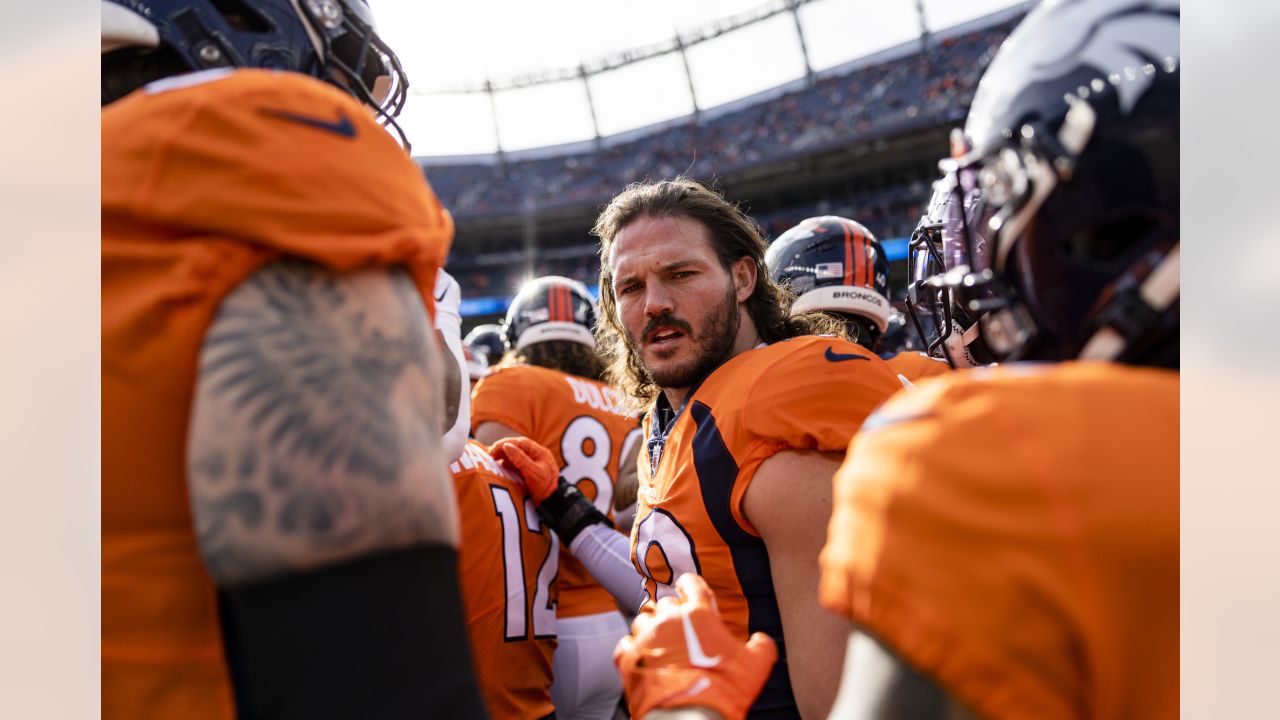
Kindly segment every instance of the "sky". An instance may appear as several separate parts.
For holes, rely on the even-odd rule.
[[[370,0],[382,36],[398,54],[411,80],[411,94],[400,121],[419,156],[491,153],[497,149],[514,150],[591,139],[594,132],[583,83],[578,80],[494,93],[500,135],[495,132],[493,112],[487,94],[438,94],[435,90],[502,79],[542,69],[571,67],[615,52],[669,39],[677,29],[685,32],[722,18],[767,4],[769,0],[649,0],[643,4],[628,0],[472,0],[468,2],[424,2],[420,0]],[[698,103],[704,110],[803,76],[804,63],[792,15],[785,13],[690,48],[687,54]],[[915,0],[817,0],[800,8],[799,15],[813,70],[818,71],[908,41],[920,34]],[[691,113],[694,105],[679,54],[674,53],[590,78],[599,131],[605,136]],[[925,17],[931,28],[941,29],[1017,3],[1012,0],[924,0]]]

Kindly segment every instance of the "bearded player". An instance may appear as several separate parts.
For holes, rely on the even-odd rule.
[[[881,245],[873,233],[860,223],[837,215],[807,218],[772,241],[766,256],[766,263],[775,282],[786,285],[797,297],[791,312],[821,311],[840,319],[848,338],[874,352],[881,353],[881,341],[889,326],[892,309],[888,295],[889,264]],[[952,368],[944,361],[922,353],[907,351],[882,356],[905,384],[933,375],[943,374]]]
[[[489,445],[502,438],[524,436],[550,449],[555,455],[562,476],[592,502],[604,519],[613,516],[615,489],[620,482],[633,487],[640,434],[633,415],[615,390],[599,381],[602,368],[594,348],[595,306],[582,283],[551,275],[530,281],[509,306],[504,331],[513,363],[492,372],[477,385],[473,399],[474,437]],[[561,556],[555,684],[551,687],[558,717],[566,718],[611,718],[618,703],[622,686],[610,662],[613,647],[628,629],[614,599],[567,550]]]
[[[713,589],[734,634],[744,641],[755,630],[769,634],[778,645],[779,660],[752,711],[752,717],[822,717],[834,698],[847,624],[817,605],[817,559],[830,509],[831,478],[854,432],[873,408],[902,386],[882,360],[864,348],[840,338],[813,335],[839,332],[834,320],[824,315],[790,315],[783,290],[771,280],[764,265],[765,243],[757,225],[721,195],[687,179],[633,185],[615,198],[597,220],[595,231],[602,243],[600,344],[609,362],[610,380],[645,411],[646,452],[641,464],[636,525],[632,534],[632,561],[646,581],[647,606],[675,594],[674,580],[686,572],[700,573]]]
[[[389,134],[407,87],[398,62],[376,33],[364,0],[143,1],[102,3],[102,347],[103,363],[102,584],[102,707],[106,718],[359,717],[483,716],[468,653],[456,577],[457,512],[441,443],[447,394],[431,322],[437,273],[452,238],[452,223],[403,147]]]

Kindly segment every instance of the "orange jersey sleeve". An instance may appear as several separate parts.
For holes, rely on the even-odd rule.
[[[231,718],[235,708],[222,650],[215,589],[198,554],[186,484],[187,429],[201,341],[223,297],[264,264],[285,257],[301,258],[336,270],[397,265],[408,267],[430,309],[436,272],[448,250],[454,227],[415,165],[357,101],[328,84],[297,73],[241,70],[185,76],[116,101],[102,110],[102,590],[101,599],[102,705],[105,718]],[[335,134],[282,118],[281,114],[349,122],[350,133]]]
[[[613,518],[613,496],[621,459],[631,444],[640,441],[641,435],[636,419],[625,410],[617,392],[603,383],[540,367],[518,365],[501,369],[482,380],[473,397],[473,429],[488,421],[496,421],[508,426],[551,450],[566,481],[574,484],[608,517]],[[561,556],[561,586],[560,617],[574,617],[616,610],[617,603],[565,549]]]
[[[1070,362],[1056,367],[1015,366],[955,374],[900,393],[866,423],[836,477],[836,504],[822,561],[822,603],[854,620],[983,718],[1176,717],[1178,710],[1178,377],[1175,372]]]
[[[550,693],[553,657],[556,644],[556,582],[559,554],[555,534],[542,525],[519,480],[492,460],[484,445],[472,440],[458,461],[451,464],[461,519],[461,536],[458,561],[461,588],[478,683],[492,717],[531,720],[544,717],[553,711]]]
[[[858,345],[833,338],[796,338],[778,345],[779,351],[768,363],[762,363],[754,370],[743,412],[746,430],[755,437],[781,443],[788,449],[843,452],[865,418],[901,385],[879,357]]]

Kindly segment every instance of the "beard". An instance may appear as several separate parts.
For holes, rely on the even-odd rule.
[[[654,384],[661,388],[687,388],[699,381],[727,359],[732,352],[741,322],[734,286],[730,283],[721,303],[710,308],[703,314],[700,332],[695,336],[690,325],[669,315],[660,316],[651,320],[650,325],[677,324],[687,329],[686,333],[694,346],[694,356],[682,364],[654,370],[644,363],[642,354],[638,356],[644,369]]]

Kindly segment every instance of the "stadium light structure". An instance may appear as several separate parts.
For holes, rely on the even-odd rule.
[[[674,28],[670,37],[650,44],[623,49],[593,59],[583,60],[574,66],[546,68],[500,78],[487,78],[483,81],[424,88],[415,87],[409,92],[425,96],[486,94],[493,123],[497,158],[501,161],[504,155],[500,120],[495,97],[496,93],[566,82],[581,82],[597,150],[603,141],[598,110],[592,87],[593,78],[627,66],[675,53],[679,54],[690,95],[694,122],[700,121],[706,98],[700,98],[696,88],[688,54],[690,48],[785,13],[791,14],[807,84],[812,85],[817,78],[799,11],[803,7],[819,0],[771,0],[759,6],[683,31]],[[907,0],[913,5],[918,22],[921,53],[926,55],[931,32],[926,16],[926,0]]]
[[[798,12],[799,8],[817,0],[772,0],[763,5],[711,22],[683,33],[676,29],[670,38],[644,46],[629,48],[589,61],[582,61],[575,67],[548,68],[499,79],[488,78],[482,83],[466,83],[426,89],[411,89],[417,95],[486,94],[489,99],[499,159],[503,153],[495,93],[569,81],[580,81],[583,85],[597,146],[602,140],[590,85],[590,77],[676,52],[681,58],[692,101],[695,121],[700,115],[701,109],[687,55],[688,48],[785,13],[792,15],[804,63],[807,81],[813,82],[814,75]]]
[[[411,89],[412,93],[425,95],[468,94],[499,92],[579,79],[583,75],[588,77],[675,52],[682,52],[689,47],[712,40],[725,34],[771,18],[785,12],[795,13],[800,7],[817,0],[772,0],[766,4],[711,22],[682,34],[677,31],[671,38],[646,45],[617,51],[591,61],[585,61],[574,67],[547,68],[483,83],[465,83],[426,89]]]

